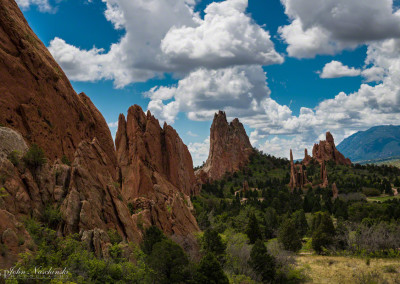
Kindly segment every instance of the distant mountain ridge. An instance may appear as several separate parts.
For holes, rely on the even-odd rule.
[[[360,131],[343,140],[337,147],[337,149],[354,162],[362,162],[378,160],[392,158],[400,156],[400,126],[388,125],[381,126],[376,126],[364,131]]]

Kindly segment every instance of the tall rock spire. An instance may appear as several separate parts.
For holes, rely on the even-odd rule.
[[[239,170],[248,163],[250,155],[254,152],[254,150],[243,126],[236,117],[230,124],[228,124],[225,112],[219,111],[215,116],[210,131],[210,149],[208,158],[205,164],[196,174],[202,183],[221,179],[227,172],[231,173]]]
[[[126,120],[124,115],[120,115],[116,140],[117,158],[120,169],[119,173],[122,189],[122,196],[127,202],[132,204],[133,210],[140,212],[134,214],[133,218],[140,218],[149,224],[155,224],[168,235],[174,235],[183,239],[199,230],[196,220],[191,212],[190,195],[197,192],[197,187],[193,169],[193,162],[187,147],[173,128],[165,123],[162,129],[158,121],[150,112],[144,113],[140,106],[136,105],[129,108]]]

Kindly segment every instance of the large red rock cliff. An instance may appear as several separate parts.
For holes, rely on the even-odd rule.
[[[156,225],[169,235],[173,235],[182,240],[199,230],[196,220],[191,212],[190,195],[197,191],[196,186],[192,158],[186,146],[172,127],[166,124],[161,128],[157,119],[148,111],[146,115],[140,107],[136,105],[129,108],[127,119],[121,113],[116,138],[117,158],[119,166],[119,177],[122,187],[123,198],[132,205],[135,211],[133,218],[141,220],[148,225]]]
[[[110,131],[103,117],[85,94],[76,94],[65,74],[44,45],[31,29],[14,0],[0,0],[0,120],[0,124],[14,129],[21,133],[28,143],[36,143],[45,150],[47,157],[52,160],[66,155],[72,161],[76,149],[82,140],[92,140],[95,136],[109,158],[115,165],[114,147]]]
[[[54,229],[61,235],[76,233],[91,247],[98,256],[106,256],[110,240],[107,231],[111,229],[116,230],[125,241],[139,242],[142,236],[142,229],[152,224],[158,226],[186,247],[196,243],[192,233],[199,230],[195,219],[191,212],[190,194],[196,191],[192,160],[187,148],[174,130],[168,124],[161,129],[156,119],[149,114],[145,115],[138,106],[129,109],[127,122],[122,115],[117,137],[118,155],[115,150],[110,131],[102,115],[85,94],[77,95],[63,72],[42,43],[31,30],[14,0],[0,0],[0,146],[0,244],[8,249],[7,254],[0,256],[0,268],[11,267],[18,259],[18,253],[30,250],[32,241],[22,222],[27,216],[43,221],[45,209],[49,206],[61,212],[61,219]],[[39,144],[48,158],[45,164],[35,169],[27,168],[22,161],[10,161],[8,154],[17,149],[22,156],[33,143]],[[63,164],[60,159],[64,154],[72,164]],[[24,244],[17,243],[23,239]],[[137,210],[131,214],[132,209]]]
[[[228,124],[225,112],[221,111],[215,114],[210,131],[210,149],[208,158],[204,166],[196,172],[198,179],[203,183],[208,181],[212,181],[220,179],[227,173],[231,173],[239,170],[248,163],[250,156],[254,151],[244,128],[237,118]]]

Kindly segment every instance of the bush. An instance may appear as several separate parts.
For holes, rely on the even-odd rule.
[[[121,241],[122,243],[122,238],[116,230],[112,229],[111,229],[107,231],[107,233],[110,239],[111,244],[115,245],[120,243]]]
[[[49,226],[50,228],[55,229],[56,229],[58,225],[62,220],[62,216],[59,207],[55,207],[49,204],[49,205],[46,206],[43,215],[43,222]]]
[[[128,208],[130,212],[131,216],[132,215],[135,213],[134,206],[132,203],[128,203]]]
[[[40,167],[46,163],[46,159],[43,150],[36,144],[32,144],[30,148],[25,155],[24,154],[23,160],[26,166],[34,170]]]
[[[380,190],[375,188],[363,188],[363,194],[365,194],[367,196],[380,196],[381,194]]]
[[[4,187],[3,187],[1,188],[0,189],[0,198],[5,197],[9,195],[8,193]]]
[[[7,245],[5,244],[0,243],[0,255],[4,257],[7,255],[8,249]]]
[[[10,153],[9,152],[8,158],[11,163],[15,166],[18,166],[20,162],[20,159],[21,153],[18,151],[15,150]]]
[[[61,162],[66,165],[71,166],[71,163],[66,155],[63,155],[61,159]]]

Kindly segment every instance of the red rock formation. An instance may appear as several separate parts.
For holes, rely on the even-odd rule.
[[[338,198],[339,192],[337,188],[336,183],[333,183],[332,186],[333,199],[334,199]]]
[[[229,125],[227,121],[225,112],[219,111],[219,113],[215,115],[210,131],[210,149],[208,158],[204,166],[196,172],[196,175],[202,184],[203,183],[220,179],[227,173],[232,173],[239,170],[248,163],[250,156],[254,151],[244,128],[236,117]]]
[[[242,191],[245,192],[250,190],[249,185],[246,179],[243,183]]]
[[[346,165],[351,165],[351,163],[350,159],[346,158],[337,150],[335,146],[334,139],[330,132],[326,132],[326,140],[314,145],[313,150],[313,159],[317,160],[320,164],[324,161],[333,161],[337,164]]]
[[[293,157],[292,150],[290,150],[290,167],[291,171],[290,176],[290,180],[289,187],[290,187],[292,191],[296,188],[302,188],[307,184],[309,183],[307,177],[307,171],[303,169],[303,165],[302,164],[296,165],[294,163]]]
[[[325,160],[322,160],[320,171],[320,176],[322,183],[321,187],[324,188],[326,188],[328,185],[327,168],[326,170]]]
[[[128,202],[132,203],[135,210],[142,210],[139,214],[144,221],[157,226],[169,235],[186,236],[199,230],[197,223],[190,210],[191,205],[189,195],[197,191],[193,169],[193,165],[190,153],[174,129],[166,124],[161,128],[157,119],[148,112],[146,116],[141,108],[136,105],[129,108],[127,119],[121,114],[119,118],[119,124],[116,139],[117,157],[120,169],[120,178],[122,186],[122,196]],[[139,217],[134,215],[135,220]]]
[[[0,267],[5,268],[16,262],[19,253],[27,250],[30,238],[20,221],[28,216],[41,219],[46,205],[60,207],[62,220],[57,227],[58,234],[63,235],[79,232],[81,237],[98,256],[107,257],[109,244],[108,229],[115,229],[125,240],[137,242],[142,238],[138,227],[154,224],[162,228],[167,234],[174,235],[183,245],[194,241],[189,235],[199,229],[192,214],[189,195],[197,191],[190,153],[177,134],[171,127],[166,125],[161,129],[157,121],[150,114],[146,116],[135,107],[130,109],[127,123],[121,115],[117,140],[119,168],[117,172],[117,157],[109,129],[103,117],[85,94],[77,95],[64,74],[45,47],[31,30],[15,2],[11,0],[0,0],[0,109],[0,123],[8,127],[0,129],[0,188],[2,193],[0,197],[0,244],[9,246],[9,250],[5,257],[0,254]],[[26,151],[28,144],[37,143],[49,158],[46,164],[32,172],[21,164],[13,164],[6,157],[13,150]],[[141,209],[141,197],[145,200],[148,208],[132,216],[128,207],[128,201],[137,209]],[[71,166],[62,164],[58,158],[65,154],[72,162]],[[26,244],[20,245],[15,241],[22,237],[26,240]]]
[[[302,164],[307,165],[311,162],[312,158],[309,154],[308,156],[308,151],[309,150],[305,149],[305,156],[302,162]]]
[[[77,95],[62,70],[42,43],[29,26],[14,0],[0,0],[0,76],[1,80],[0,89],[0,124],[14,129],[21,133],[28,143],[36,143],[45,150],[47,157],[51,159],[60,158],[65,154],[71,161],[77,147],[82,140],[92,140],[95,136],[104,150],[115,165],[114,146],[109,129],[104,119],[85,94]]]
[[[72,165],[70,182],[66,196],[61,206],[61,210],[64,222],[62,230],[64,235],[77,232],[98,229],[105,231],[109,229],[115,229],[123,238],[137,243],[140,239],[139,231],[131,218],[129,210],[121,195],[119,185],[114,182],[116,173],[111,161],[101,148],[96,138],[95,139],[91,142],[82,142],[76,152],[74,161]]]

